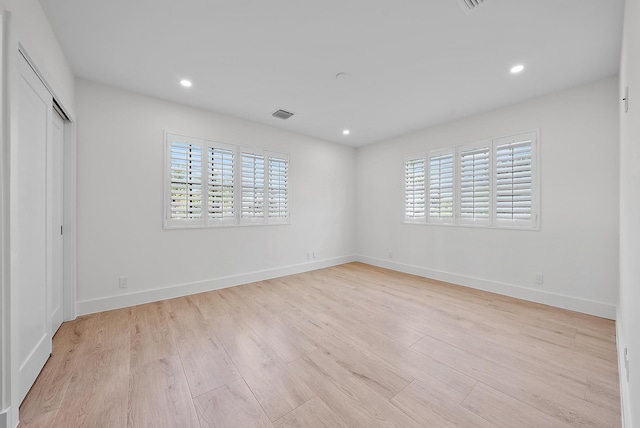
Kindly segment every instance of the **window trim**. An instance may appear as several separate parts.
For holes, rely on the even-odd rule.
[[[493,201],[493,179],[494,167],[493,162],[494,160],[491,140],[485,140],[474,143],[457,146],[456,154],[458,184],[454,188],[454,194],[457,189],[457,196],[454,195],[458,205],[457,220],[459,224],[488,226],[492,224],[493,220],[493,211],[492,207]],[[462,190],[463,182],[463,171],[462,158],[465,153],[485,151],[486,148],[488,163],[488,181],[487,186],[488,190],[487,213],[487,218],[480,217],[464,218],[462,214],[463,196]]]
[[[497,227],[506,228],[540,230],[539,216],[541,202],[540,193],[539,162],[540,164],[539,147],[539,130],[532,130],[493,139],[493,155],[495,159],[494,168],[497,168],[497,153],[498,147],[503,145],[508,141],[516,139],[521,140],[530,140],[531,146],[531,218],[527,220],[514,219],[510,220],[499,219],[497,216],[497,207],[494,207],[495,218],[494,222]],[[496,178],[493,184],[493,190],[496,195],[492,202],[497,205],[497,187],[498,183]],[[494,175],[497,177],[497,170]]]
[[[402,199],[403,197],[402,214],[405,223],[422,224],[427,222],[428,213],[427,172],[426,154],[423,152],[422,152],[404,156],[403,171],[402,175],[403,179],[403,192]],[[424,164],[424,176],[423,180],[424,202],[424,207],[423,216],[418,217],[414,216],[407,216],[407,208],[408,204],[407,195],[407,163],[417,160],[422,160]]]
[[[436,224],[454,224],[456,220],[455,214],[457,213],[456,189],[458,181],[458,176],[456,166],[456,153],[455,148],[447,148],[428,151],[426,157],[427,179],[427,217],[425,221]],[[451,156],[452,160],[452,213],[451,217],[433,216],[431,214],[431,190],[433,178],[432,177],[432,170],[431,168],[432,158],[441,157],[444,156]]]
[[[265,190],[266,201],[265,206],[265,216],[270,224],[285,224],[289,223],[290,215],[290,188],[289,184],[290,180],[290,160],[288,154],[265,150],[264,152],[266,160],[265,167],[266,171]],[[286,210],[285,216],[271,216],[271,196],[272,190],[271,181],[271,159],[277,159],[284,162],[285,193],[284,195]]]
[[[202,154],[202,140],[197,138],[189,137],[183,135],[165,132],[165,152],[164,189],[164,224],[165,228],[176,228],[174,227],[187,228],[202,227],[202,206],[201,209],[201,214],[200,218],[183,220],[179,219],[174,219],[171,217],[172,209],[171,187],[172,155],[172,142],[177,142],[185,144],[200,146]],[[201,196],[201,203],[204,201]]]
[[[204,140],[205,146],[204,146],[207,156],[207,163],[206,176],[208,181],[210,175],[209,166],[209,149],[217,149],[231,151],[233,155],[232,165],[233,183],[234,188],[232,201],[233,209],[233,216],[226,218],[224,217],[216,219],[211,217],[210,213],[209,198],[209,192],[207,192],[206,205],[206,215],[205,219],[206,227],[209,227],[225,225],[235,225],[238,209],[237,196],[237,189],[238,185],[237,180],[237,147],[232,145],[208,140]],[[208,185],[205,187],[210,190]]]
[[[540,210],[541,202],[540,177],[540,129],[533,129],[493,138],[481,140],[471,143],[429,150],[425,154],[421,153],[404,157],[404,161],[422,156],[425,161],[426,175],[426,210],[427,214],[425,221],[417,221],[407,218],[405,214],[405,197],[406,185],[403,179],[403,212],[402,219],[404,224],[423,224],[435,226],[451,226],[526,230],[539,231],[541,222]],[[531,219],[498,219],[497,214],[497,153],[498,147],[513,139],[531,141]],[[480,148],[489,148],[489,219],[461,219],[461,152]],[[454,213],[451,221],[445,221],[430,216],[430,191],[431,175],[430,162],[432,157],[439,156],[452,152],[454,159],[454,181],[453,185],[454,201]],[[405,169],[403,163],[403,178],[405,177]]]
[[[290,224],[291,211],[290,168],[290,158],[288,154],[260,149],[246,146],[239,146],[196,137],[189,137],[180,133],[165,131],[164,139],[163,220],[163,229],[209,228]],[[178,219],[172,218],[172,190],[171,186],[172,156],[172,142],[179,142],[199,146],[201,153],[201,205],[200,217],[196,219]],[[211,171],[209,154],[211,149],[219,149],[233,151],[233,181],[234,185],[233,202],[234,217],[214,218],[210,216],[209,196]],[[264,193],[263,210],[263,217],[251,218],[242,217],[242,153],[250,153],[264,157],[264,184],[262,188]],[[286,160],[285,192],[286,206],[286,216],[269,217],[268,207],[269,187],[269,176],[268,167],[269,157],[275,157]]]

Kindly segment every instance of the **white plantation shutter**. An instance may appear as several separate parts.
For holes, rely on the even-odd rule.
[[[208,156],[208,213],[209,219],[215,222],[235,222],[235,165],[234,161],[235,155],[233,148],[221,147],[213,147],[209,146],[207,150]]]
[[[288,175],[289,161],[286,155],[269,154],[268,157],[268,216],[270,221],[286,220],[289,216],[288,193]]]
[[[504,222],[511,223],[515,225],[519,223],[531,223],[534,219],[534,199],[535,195],[534,186],[534,162],[535,134],[524,134],[496,140],[495,147],[495,218],[497,223]]]
[[[415,155],[405,157],[404,182],[404,222],[411,222],[504,228],[539,229],[540,181],[538,176],[539,130],[534,130],[506,137],[496,138],[471,144],[429,151],[426,157]],[[427,213],[425,219],[425,172],[426,176],[426,191]]]
[[[424,156],[405,157],[404,165],[404,220],[410,222],[422,222],[426,220],[426,194],[425,181],[426,177],[425,162]]]
[[[170,199],[169,220],[180,220],[188,222],[195,221],[201,221],[202,215],[202,146],[181,138],[170,138]]]
[[[241,149],[236,146],[165,132],[165,194],[164,227],[168,229],[175,228],[208,227],[249,224],[277,224],[288,223],[290,215],[289,194],[289,155],[281,153],[267,152],[259,149],[247,148]]]
[[[491,193],[491,156],[490,146],[467,149],[462,149],[459,156],[460,162],[460,172],[459,199],[460,213],[459,211],[460,222],[489,222],[490,218],[491,203],[490,199]]]
[[[453,150],[433,152],[428,155],[429,162],[428,179],[429,185],[429,221],[440,222],[453,222],[454,218],[454,157]]]
[[[241,159],[242,166],[241,177],[241,218],[251,220],[259,220],[264,218],[265,200],[265,164],[264,155],[243,151]]]

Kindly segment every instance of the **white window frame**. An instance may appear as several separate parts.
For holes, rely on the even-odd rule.
[[[493,203],[497,205],[499,196],[498,181],[498,148],[507,144],[516,144],[520,142],[530,141],[530,196],[531,198],[530,203],[531,209],[529,219],[500,219],[498,213],[498,207],[494,206],[493,210],[494,214],[494,224],[499,227],[508,228],[522,228],[539,229],[540,186],[539,173],[539,154],[538,150],[539,132],[536,130],[493,139],[493,145],[494,167],[495,171],[494,176],[493,190],[496,197],[493,198]]]
[[[190,137],[177,133],[165,131],[164,205],[163,222],[164,229],[202,228],[226,226],[289,224],[290,218],[290,163],[288,154],[275,152],[243,146],[239,146],[217,142],[200,138]],[[200,198],[201,204],[199,218],[172,218],[172,211],[172,142],[187,144],[199,148],[200,152]],[[234,156],[231,164],[233,179],[233,191],[232,202],[225,205],[227,213],[230,206],[234,214],[220,217],[212,216],[210,210],[210,201],[212,186],[220,182],[213,180],[213,169],[210,164],[210,150],[219,150],[231,152]],[[263,199],[260,215],[256,217],[249,217],[243,216],[242,193],[242,153],[249,153],[256,156],[261,156],[264,160],[263,180],[261,180]],[[270,159],[277,159],[285,162],[284,171],[281,167],[277,169],[278,176],[272,179],[272,185],[269,184],[269,165]],[[284,207],[284,215],[270,215],[269,206],[270,189],[272,196],[276,191],[278,198],[277,207]],[[224,171],[225,181],[228,187],[229,179],[229,174]],[[220,178],[219,173],[215,178]]]
[[[285,224],[289,222],[290,216],[290,188],[289,184],[290,170],[289,157],[287,154],[269,151],[265,151],[265,157],[267,161],[265,166],[267,171],[266,190],[267,203],[266,206],[266,215],[267,221],[271,224]],[[272,167],[272,161],[281,165],[278,168]],[[272,207],[278,207],[278,215],[273,212]],[[284,205],[284,213],[280,211]]]
[[[211,195],[212,186],[207,184],[206,189],[206,217],[205,221],[207,226],[226,225],[234,225],[236,222],[238,208],[237,197],[237,172],[238,168],[237,155],[237,148],[232,145],[205,140],[205,149],[207,165],[206,176],[209,181],[211,172],[209,168],[209,153],[210,149],[230,152],[233,157],[231,165],[231,180],[233,184],[233,192],[231,196],[232,216],[213,217],[211,214],[211,207],[209,203],[209,199]],[[228,171],[224,171],[224,165],[223,167],[222,179],[227,187],[229,180],[228,175]],[[223,197],[222,205],[227,205],[224,196]],[[223,206],[223,214],[225,210]],[[212,182],[208,181],[209,184]]]
[[[428,198],[427,175],[427,165],[426,156],[424,152],[404,156],[403,171],[403,207],[402,205],[404,223],[426,223],[428,212]],[[415,209],[410,210],[414,215],[410,215],[408,208],[415,202],[408,199],[408,191],[409,179],[407,175],[408,173],[407,169],[410,163],[415,161],[422,162],[424,166],[424,172],[422,188],[424,203],[423,211],[421,216],[416,216],[415,213]]]
[[[404,156],[403,178],[405,178],[403,189],[403,222],[409,224],[417,224],[514,229],[529,230],[540,230],[540,146],[539,129],[535,129],[480,141],[472,143],[427,151],[426,155],[422,153]],[[504,174],[504,166],[498,165],[498,149],[504,145],[525,141],[531,141],[530,158],[530,165],[526,164],[527,159],[521,159],[521,170],[524,174],[520,184],[528,184],[527,180],[530,179],[530,188],[520,189],[520,197],[524,202],[523,206],[527,207],[527,197],[530,196],[530,216],[526,218],[500,218],[498,199],[504,190],[504,184],[500,189],[498,179],[498,174]],[[489,197],[488,218],[463,218],[462,213],[462,156],[465,152],[482,149],[488,150],[488,166],[489,178],[488,191]],[[431,216],[431,197],[430,192],[432,180],[431,159],[445,155],[452,155],[454,160],[453,201],[453,216],[449,218]],[[406,214],[406,193],[407,189],[406,176],[406,162],[410,160],[424,158],[425,162],[425,192],[426,202],[424,219],[409,218]],[[517,211],[517,203],[512,203],[513,208]]]
[[[458,210],[457,217],[458,224],[489,226],[492,222],[492,207],[493,191],[492,187],[493,177],[493,154],[491,141],[486,140],[480,142],[459,146],[457,152],[457,176],[458,182],[456,187],[457,193],[456,197]],[[486,183],[487,198],[486,217],[476,217],[474,212],[471,218],[463,216],[464,205],[469,202],[463,200],[464,195],[462,190],[465,185],[465,181],[464,176],[468,175],[468,172],[464,170],[463,161],[463,156],[468,153],[479,152],[487,152],[486,169],[487,178]],[[481,171],[476,168],[472,173],[475,179],[476,174]],[[474,199],[479,197],[474,194]],[[471,202],[475,205],[476,201]],[[474,188],[476,183],[474,179]]]
[[[426,198],[427,204],[426,208],[427,216],[427,221],[431,223],[444,224],[454,224],[456,220],[455,216],[457,203],[456,198],[457,175],[456,164],[456,152],[454,148],[449,148],[445,149],[441,149],[428,152],[426,162],[427,179],[426,194]],[[433,175],[432,163],[434,159],[439,159],[443,157],[451,157],[451,216],[432,215],[432,206],[435,202],[432,196],[433,189],[437,187],[439,194],[442,190],[442,178],[439,174],[437,178]],[[442,210],[437,210],[440,215]],[[440,200],[439,205],[442,203]]]
[[[197,138],[189,137],[177,134],[165,133],[165,183],[164,187],[165,191],[165,211],[164,215],[165,221],[165,228],[171,228],[178,227],[182,228],[199,227],[203,227],[203,216],[204,206],[203,208],[204,199],[202,193],[202,163],[202,158],[203,140]],[[201,155],[200,165],[201,177],[201,190],[200,194],[201,198],[200,216],[198,218],[184,219],[177,219],[172,217],[172,204],[174,203],[172,197],[172,162],[173,158],[172,151],[172,143],[174,142],[195,147],[199,147]]]
[[[267,203],[266,187],[266,183],[268,179],[267,174],[265,156],[263,150],[245,147],[242,147],[239,151],[238,159],[240,166],[238,173],[240,186],[239,191],[239,219],[241,224],[249,225],[266,224],[265,208]],[[254,213],[253,217],[249,215],[249,211],[244,207],[248,205],[245,194],[245,182],[251,183],[255,194],[262,194],[261,206],[259,210],[253,209],[250,211]],[[256,159],[260,159],[262,164],[262,170],[261,172],[262,180],[261,187],[257,185],[258,177],[259,173],[254,172],[254,177],[244,174],[247,170],[245,167],[245,154],[247,158],[252,157]],[[256,199],[254,196],[254,203]]]

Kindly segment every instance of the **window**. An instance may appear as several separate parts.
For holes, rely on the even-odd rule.
[[[188,223],[199,222],[202,215],[202,145],[194,143],[189,138],[172,138],[170,142],[170,211],[169,215],[171,220],[176,220]]]
[[[235,167],[234,162],[235,154],[233,148],[224,146],[214,147],[209,146],[208,151],[208,210],[209,218],[215,220],[219,220],[223,222],[235,222],[235,178],[234,171]]]
[[[410,223],[470,225],[490,227],[509,227],[535,229],[539,228],[539,181],[537,175],[538,131],[531,131],[507,137],[497,138],[467,145],[431,151],[425,156],[418,155],[405,157],[404,170],[404,221]],[[425,216],[425,171],[428,209]]]
[[[241,217],[244,219],[257,219],[259,220],[264,218],[264,193],[265,189],[264,170],[264,156],[260,154],[242,152],[242,189],[241,193],[242,201],[242,208]]]
[[[491,187],[490,182],[490,173],[491,163],[490,155],[491,151],[489,146],[480,147],[464,148],[460,151],[459,161],[460,165],[459,207],[460,221],[474,223],[488,223],[490,218],[490,191]]]
[[[454,155],[452,150],[431,152],[429,156],[429,170],[428,174],[429,190],[429,220],[436,222],[453,222],[454,206]]]
[[[289,218],[289,199],[288,184],[289,160],[288,155],[272,153],[254,149],[245,148],[241,150],[234,146],[174,134],[166,133],[167,172],[166,179],[165,228],[202,227],[225,225],[287,223]]]
[[[411,222],[424,222],[426,219],[425,206],[425,161],[424,156],[417,155],[412,157],[406,157],[405,161],[404,202],[404,212],[405,220]]]
[[[245,223],[265,222],[270,223],[278,223],[287,222],[289,217],[288,182],[289,159],[287,155],[265,152],[242,150],[242,204],[241,221]]]
[[[289,164],[288,157],[281,155],[268,155],[268,215],[271,220],[278,220],[282,221],[288,219],[289,214],[288,203],[288,168]]]
[[[516,224],[524,224],[530,222],[534,214],[533,203],[534,198],[533,185],[533,166],[532,151],[533,135],[525,134],[513,137],[509,137],[497,140],[495,145],[496,171],[495,176],[496,210],[496,222],[504,222]]]

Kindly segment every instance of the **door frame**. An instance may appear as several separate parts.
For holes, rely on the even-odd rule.
[[[64,284],[63,288],[64,314],[64,321],[74,320],[77,316],[76,301],[76,185],[77,181],[76,148],[76,116],[70,101],[64,98],[56,83],[38,58],[31,56],[16,33],[12,23],[12,13],[4,8],[0,10],[2,22],[1,30],[2,34],[0,57],[2,105],[0,111],[0,131],[3,137],[0,149],[0,218],[1,222],[0,235],[0,263],[1,267],[0,288],[0,427],[15,427],[19,420],[17,349],[17,331],[13,328],[15,316],[11,311],[12,284],[11,279],[11,258],[10,211],[12,166],[10,160],[13,147],[17,144],[15,132],[12,125],[15,120],[15,94],[19,76],[19,65],[20,55],[25,58],[69,120],[64,123],[63,174],[63,209],[64,223],[63,266]]]

